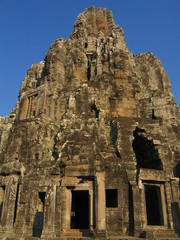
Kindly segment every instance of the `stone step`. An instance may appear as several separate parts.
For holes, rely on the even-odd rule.
[[[74,235],[75,236],[69,235],[65,236],[57,237],[48,238],[48,240],[93,240],[91,239],[103,240],[107,239],[108,240],[148,240],[146,239],[147,238],[141,238],[129,236],[108,236],[105,238],[98,238],[82,236],[78,236]],[[179,240],[180,239],[177,234],[174,233],[174,236],[160,236],[160,232],[159,235],[157,236],[154,235],[154,236],[153,240]],[[8,238],[3,238],[3,240],[5,239],[8,240],[39,240],[39,239],[43,240],[47,240],[46,236],[45,238],[41,237],[42,238],[34,237],[16,238],[10,238],[6,237]],[[149,240],[152,240],[152,238],[149,238],[147,239]],[[165,234],[164,232],[163,234]],[[78,231],[77,232],[78,234]],[[168,235],[168,232],[167,233]]]
[[[155,239],[160,240],[179,240],[180,238],[177,236],[157,236],[159,237],[155,236]]]
[[[88,237],[82,237],[78,236],[80,237],[76,236],[60,236],[62,237],[52,238],[49,239],[48,237],[48,240],[83,240],[81,239],[86,240],[84,239],[88,240],[92,240],[94,238]],[[41,238],[41,240],[47,240],[47,238]]]
[[[68,236],[64,236],[64,237],[57,238],[57,240],[59,239],[70,240],[83,240],[81,239],[86,240],[84,239],[89,240],[95,239],[102,240],[106,240],[104,239],[109,240],[142,240],[142,238],[133,237],[127,236],[121,236],[111,237],[101,238],[97,237],[99,238],[93,237],[87,237],[83,236],[85,237]],[[144,237],[143,240],[146,240]]]
[[[92,233],[88,230],[82,230],[76,229],[72,229],[68,231],[63,234],[63,236],[70,236],[68,237],[72,236],[77,237],[75,236],[80,237],[84,237],[82,236],[87,237],[88,237],[92,235]]]
[[[159,237],[154,239],[158,240],[179,240],[180,238],[178,237]]]
[[[116,237],[107,237],[108,240],[142,240],[142,238],[135,237],[129,236],[118,236]],[[143,240],[146,240],[144,237]]]
[[[62,236],[60,237],[48,238],[48,240],[90,240],[94,239],[103,240],[107,239],[108,240],[142,240],[142,238],[133,237],[129,236],[117,236],[115,237],[111,236],[113,237],[99,238],[90,237],[82,236]],[[30,238],[25,238],[25,240],[36,240],[40,238],[32,237]],[[47,240],[47,238],[41,238],[41,240]],[[144,237],[143,240],[146,240]],[[15,240],[14,238],[13,240]]]
[[[170,230],[166,230],[162,231],[164,230],[158,230],[160,231],[156,231],[153,233],[154,237],[158,240],[176,240],[180,239],[176,233],[174,231]]]

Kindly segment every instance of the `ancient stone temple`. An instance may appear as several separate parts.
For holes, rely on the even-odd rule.
[[[19,94],[19,101],[8,117],[0,117],[0,239],[83,239],[158,239],[177,239],[180,232],[179,191],[180,163],[180,110],[174,100],[171,90],[170,81],[161,63],[152,53],[142,53],[135,56],[127,49],[122,28],[115,24],[111,12],[104,9],[91,7],[79,15],[74,25],[74,30],[69,39],[58,38],[52,44],[43,61],[30,67],[22,84]]]

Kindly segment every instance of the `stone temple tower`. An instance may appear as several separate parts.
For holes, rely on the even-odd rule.
[[[58,38],[52,44],[43,61],[37,64],[33,64],[28,71],[20,89],[18,103],[8,117],[0,117],[0,239],[24,239],[28,240],[37,239],[118,239],[177,239],[180,232],[179,191],[180,163],[180,110],[175,102],[172,94],[170,81],[160,61],[151,53],[142,53],[135,56],[128,49],[125,42],[123,29],[114,23],[111,11],[105,9],[90,7],[79,15],[74,25],[74,30],[69,39]]]

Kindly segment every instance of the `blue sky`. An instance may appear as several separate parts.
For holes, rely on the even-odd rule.
[[[172,91],[176,101],[180,107],[180,96],[179,92],[180,88],[180,0],[0,0],[0,115],[7,115],[15,106],[18,99],[18,95],[21,84],[27,72],[27,70],[31,65],[44,59],[45,55],[53,41],[59,37],[68,38],[73,30],[73,25],[76,20],[78,14],[88,7],[93,5],[96,7],[104,7],[113,12],[115,23],[120,25],[124,30],[126,43],[129,49],[135,54],[142,52],[153,52],[161,61],[171,81]]]

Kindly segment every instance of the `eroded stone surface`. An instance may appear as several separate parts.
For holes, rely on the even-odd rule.
[[[0,118],[0,180],[1,224],[0,233],[1,237],[22,238],[40,237],[47,239],[70,236],[84,236],[96,238],[107,238],[119,235],[152,238],[154,231],[163,230],[162,235],[171,232],[173,238],[180,229],[179,214],[179,194],[180,134],[180,112],[171,92],[171,86],[170,81],[160,61],[151,53],[142,53],[135,56],[129,51],[126,45],[122,28],[115,24],[110,11],[102,9],[91,7],[78,16],[73,32],[68,40],[60,38],[53,42],[43,61],[37,64],[33,64],[28,71],[20,89],[19,100],[16,107],[9,116]],[[149,212],[150,205],[149,194],[157,207],[155,208],[157,223]],[[112,207],[107,207],[106,193],[108,189],[115,191],[109,191],[112,196]],[[85,209],[83,214],[77,202],[78,198],[84,198],[85,205],[81,204]],[[82,229],[81,217],[89,225]],[[160,236],[155,233],[155,240]]]

